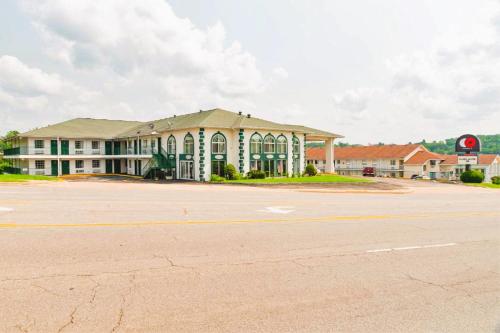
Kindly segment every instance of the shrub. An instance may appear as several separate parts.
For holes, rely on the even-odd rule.
[[[500,176],[495,176],[491,178],[492,183],[495,184],[500,185]]]
[[[212,182],[224,182],[225,180],[225,178],[215,174],[212,174],[210,180]]]
[[[461,174],[460,179],[462,182],[467,183],[479,183],[483,182],[484,178],[484,174],[481,172],[477,170],[468,170],[470,171],[465,171],[465,172]]]
[[[227,164],[224,171],[225,171],[226,178],[229,180],[237,180],[241,178],[241,176],[236,170],[235,166],[231,164]]]
[[[317,174],[317,170],[314,165],[310,164],[308,164],[305,169],[305,174],[309,176],[315,176]]]
[[[265,179],[266,177],[266,173],[260,170],[250,170],[247,175],[248,179]]]

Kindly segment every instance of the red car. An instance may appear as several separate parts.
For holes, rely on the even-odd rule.
[[[368,176],[375,177],[375,168],[371,167],[366,167],[364,168],[363,169],[363,176]]]

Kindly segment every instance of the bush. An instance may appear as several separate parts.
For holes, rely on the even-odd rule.
[[[317,170],[314,165],[310,164],[308,164],[305,169],[305,174],[309,176],[315,176],[317,174]]]
[[[227,164],[225,167],[225,174],[227,179],[230,180],[237,180],[241,178],[241,176],[236,170],[235,166],[231,164]]]
[[[465,171],[465,172],[461,174],[460,179],[462,182],[467,183],[482,183],[484,179],[484,174],[481,172],[477,170],[472,170],[468,171]]]
[[[224,182],[225,180],[225,178],[223,177],[221,177],[215,174],[212,174],[210,180],[212,182]]]
[[[266,173],[260,170],[250,170],[247,175],[248,179],[265,179],[266,177]]]
[[[495,176],[491,178],[492,183],[495,184],[500,185],[500,176]]]

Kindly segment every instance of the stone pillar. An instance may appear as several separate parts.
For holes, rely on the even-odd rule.
[[[325,173],[333,173],[335,172],[334,163],[334,147],[333,145],[334,139],[332,138],[325,140],[325,154],[326,158]]]

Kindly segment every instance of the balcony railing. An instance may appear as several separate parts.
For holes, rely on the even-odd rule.
[[[154,148],[150,147],[141,147],[141,149],[130,147],[126,149],[114,150],[110,152],[106,152],[105,148],[94,149],[90,148],[84,148],[78,149],[71,147],[68,149],[59,149],[57,154],[53,154],[50,147],[38,148],[32,146],[28,147],[24,146],[25,147],[18,147],[6,149],[4,151],[4,156],[30,155],[34,155],[57,156],[58,154],[63,156],[66,155],[93,155],[97,156],[130,155],[150,155],[158,153],[157,147]]]

